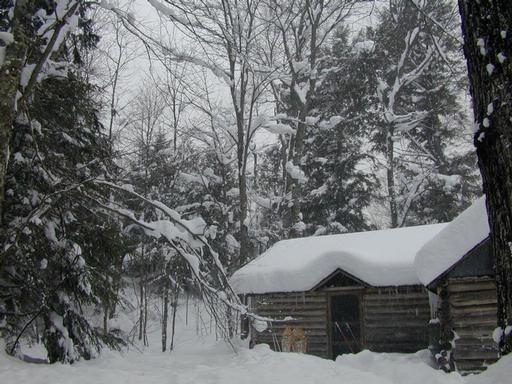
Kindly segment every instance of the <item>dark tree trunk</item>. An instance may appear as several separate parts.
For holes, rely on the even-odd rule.
[[[459,0],[459,8],[462,19],[462,30],[464,37],[464,50],[468,68],[475,121],[477,129],[474,138],[485,193],[491,233],[491,237],[496,259],[496,275],[498,299],[498,321],[500,326],[512,325],[512,258],[511,254],[512,240],[512,63],[512,5],[509,0]],[[504,352],[509,352],[511,348],[509,336],[509,344],[502,346]]]
[[[185,321],[185,325],[189,326],[188,325],[188,321],[189,305],[189,294],[190,294],[188,290],[187,289],[186,298],[186,308]]]
[[[176,283],[174,294],[173,302],[172,307],[173,307],[172,322],[171,339],[170,350],[172,351],[174,347],[175,330],[176,316],[178,304],[179,292],[179,287]]]
[[[295,91],[291,91],[290,102],[290,106],[286,112],[288,116],[290,116],[297,120],[295,127],[295,134],[291,136],[288,142],[287,151],[282,154],[282,160],[285,183],[285,194],[290,200],[288,204],[284,207],[283,218],[283,224],[287,231],[287,238],[295,238],[303,236],[302,229],[296,225],[302,221],[301,214],[301,208],[303,197],[303,189],[300,181],[292,177],[285,168],[288,160],[292,161],[294,166],[301,168],[302,164],[301,160],[304,154],[307,125],[304,122],[310,110],[311,98],[309,92],[305,106],[301,101]],[[293,79],[289,89],[293,89],[300,79]]]
[[[240,242],[239,259],[238,261],[239,267],[243,266],[246,262],[250,260],[251,253],[250,249],[251,247],[249,235],[248,220],[248,205],[247,182],[245,172],[245,167],[241,166],[242,171],[240,171],[238,177],[240,194],[239,195],[240,223]]]
[[[144,288],[144,280],[142,275],[141,274],[140,281],[139,293],[140,297],[139,316],[139,326],[138,339],[139,341],[143,339],[144,321],[144,303],[145,299]]]
[[[387,184],[391,224],[391,228],[398,228],[398,211],[396,198],[395,179],[395,169],[394,148],[394,144],[393,140],[394,130],[392,126],[389,126],[386,141],[386,153],[387,171],[386,169]]]
[[[105,305],[104,306],[103,325],[103,331],[104,335],[107,335],[109,330],[108,329],[109,310],[109,305],[107,304]]]
[[[144,320],[143,325],[144,323],[143,330],[143,342],[144,346],[148,346],[149,345],[147,333],[148,312],[148,293],[147,286],[145,286],[144,289]],[[145,281],[147,281],[147,274],[146,277]]]
[[[167,272],[168,269],[166,267],[166,272],[164,285],[163,298],[163,305],[162,328],[162,352],[165,352],[167,347],[167,332],[168,318],[169,296],[170,275]]]

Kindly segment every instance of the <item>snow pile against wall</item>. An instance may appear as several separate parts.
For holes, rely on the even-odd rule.
[[[418,252],[415,259],[415,267],[420,281],[425,285],[429,284],[455,264],[466,254],[477,245],[487,238],[489,234],[489,229],[486,209],[485,204],[485,195],[474,203],[450,223],[439,233],[424,245]]]
[[[419,248],[444,228],[447,224],[432,225],[364,232],[304,238],[280,241],[267,251],[232,275],[231,283],[237,293],[260,293],[306,291],[311,289],[336,270],[340,269],[372,286],[396,286],[420,283],[414,269],[414,258]]]

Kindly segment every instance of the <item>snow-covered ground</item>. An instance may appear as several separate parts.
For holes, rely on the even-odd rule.
[[[300,354],[272,352],[266,345],[260,345],[250,351],[243,342],[236,342],[238,352],[234,353],[230,346],[221,341],[216,341],[214,334],[204,335],[209,329],[209,323],[199,326],[192,315],[188,326],[184,325],[184,316],[180,313],[175,351],[164,353],[160,352],[159,331],[155,323],[149,336],[150,346],[143,350],[138,347],[122,352],[104,351],[99,359],[78,362],[72,365],[36,365],[24,363],[0,352],[0,381],[21,384],[28,383],[61,384],[125,384],[135,383],[154,384],[199,384],[203,383],[220,384],[316,384],[342,383],[347,384],[412,384],[417,383],[440,384],[491,384],[510,383],[512,375],[512,357],[506,357],[483,374],[463,377],[456,373],[446,374],[428,366],[429,357],[427,351],[421,351],[413,355],[397,354],[382,354],[365,351],[355,355],[345,355],[333,361]]]

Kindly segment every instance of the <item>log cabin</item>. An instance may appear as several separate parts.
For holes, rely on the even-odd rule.
[[[428,323],[431,316],[428,294],[425,288],[420,282],[414,268],[414,259],[418,249],[444,228],[445,224],[421,226],[365,232],[303,238],[280,241],[264,253],[234,273],[231,283],[236,292],[242,295],[251,312],[261,317],[257,320],[253,320],[248,332],[252,344],[265,343],[275,350],[293,351],[295,347],[289,345],[291,335],[296,331],[306,337],[300,343],[303,352],[325,358],[334,358],[340,354],[357,352],[364,349],[380,352],[414,352],[428,347]]]
[[[484,197],[482,197],[450,223],[419,250],[415,264],[419,278],[432,294],[431,298],[435,313],[431,325],[431,349],[440,367],[448,371],[456,370],[462,373],[471,373],[485,370],[488,364],[495,362],[499,357],[498,348],[493,336],[497,326],[497,299],[494,272],[494,262]]]

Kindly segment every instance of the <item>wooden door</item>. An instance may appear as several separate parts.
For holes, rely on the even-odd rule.
[[[334,358],[339,355],[346,353],[358,353],[361,349],[361,323],[360,296],[355,294],[344,294],[342,295],[335,295],[330,297],[330,318],[331,356]]]

